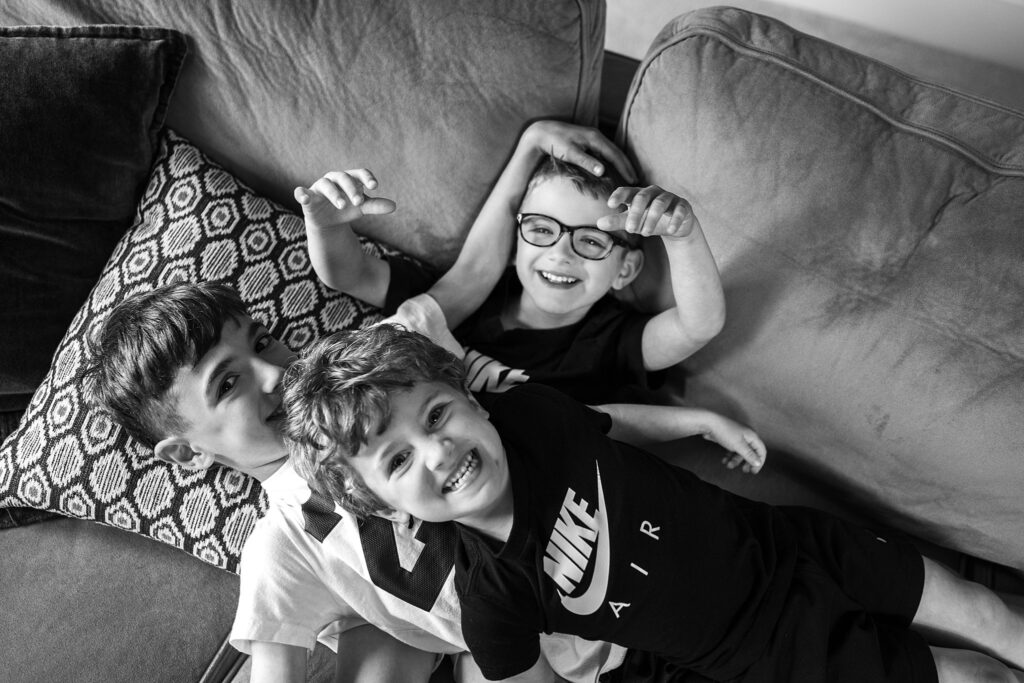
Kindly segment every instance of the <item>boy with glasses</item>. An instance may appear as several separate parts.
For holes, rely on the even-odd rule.
[[[724,298],[717,268],[697,219],[687,201],[656,186],[636,187],[614,177],[616,167],[631,181],[634,174],[626,158],[595,131],[550,121],[534,122],[524,132],[503,173],[473,225],[455,265],[434,284],[431,273],[405,259],[382,260],[363,254],[348,223],[362,215],[393,212],[394,201],[365,194],[378,185],[367,170],[329,173],[308,188],[297,188],[294,195],[303,208],[311,261],[325,284],[390,312],[432,285],[429,297],[417,297],[423,310],[436,304],[463,351],[472,391],[500,392],[528,380],[553,386],[586,404],[645,403],[659,372],[685,359],[718,333],[724,321]],[[661,420],[666,440],[700,433],[731,451],[725,464],[756,473],[764,463],[764,446],[754,432],[722,416],[701,410],[673,407],[633,416],[620,415],[624,422]],[[609,294],[633,283],[643,266],[644,256],[637,243],[641,236],[658,236],[666,248],[675,306],[655,315],[634,311]],[[504,272],[513,238],[516,242],[515,267]],[[612,162],[607,170],[595,159],[600,155]],[[592,153],[568,157],[566,149]]]

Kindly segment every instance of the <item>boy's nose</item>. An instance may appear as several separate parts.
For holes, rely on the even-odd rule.
[[[562,232],[556,242],[548,247],[549,251],[554,252],[555,255],[563,259],[569,259],[574,257],[575,253],[571,246],[572,238],[570,233]]]
[[[256,359],[256,370],[262,390],[266,393],[274,393],[280,390],[285,370],[280,366],[261,359]]]
[[[433,439],[427,452],[426,463],[429,469],[436,471],[442,469],[448,465],[450,461],[450,456],[453,449],[453,444],[450,438],[444,437]]]

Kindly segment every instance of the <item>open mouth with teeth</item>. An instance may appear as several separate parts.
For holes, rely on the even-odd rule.
[[[453,473],[447,480],[442,488],[442,493],[450,493],[455,492],[466,486],[475,479],[480,467],[480,457],[475,448],[466,455]]]
[[[546,271],[539,271],[540,277],[550,284],[564,286],[570,286],[578,283],[580,279],[557,274]]]

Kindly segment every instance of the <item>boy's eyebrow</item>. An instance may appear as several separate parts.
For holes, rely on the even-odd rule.
[[[216,386],[218,378],[224,373],[236,356],[232,354],[227,356],[217,363],[208,376],[205,388],[204,394],[208,404],[216,403]],[[250,320],[246,331],[246,337],[247,341],[250,345],[262,326],[255,321]]]
[[[386,448],[380,449],[373,458],[373,465],[375,468],[384,465],[389,457],[393,455],[395,441],[391,441],[386,446]],[[436,389],[426,396],[421,405],[417,410],[417,418],[422,419],[424,414],[429,412],[431,405],[437,397],[444,391],[440,389]]]

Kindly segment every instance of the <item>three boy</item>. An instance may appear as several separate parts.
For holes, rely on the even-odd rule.
[[[982,586],[964,581],[896,539],[886,539],[825,514],[802,508],[777,508],[738,498],[607,436],[607,419],[545,386],[527,384],[486,398],[486,411],[467,390],[463,362],[418,334],[385,324],[365,331],[336,334],[313,344],[286,374],[285,395],[289,439],[308,476],[354,513],[405,523],[411,516],[435,522],[456,521],[459,529],[456,581],[466,639],[478,664],[489,680],[518,676],[537,681],[548,671],[538,648],[538,633],[555,630],[649,651],[715,680],[946,681],[1016,680],[1024,663],[1024,617]],[[961,639],[958,648],[929,648],[916,628]]]

